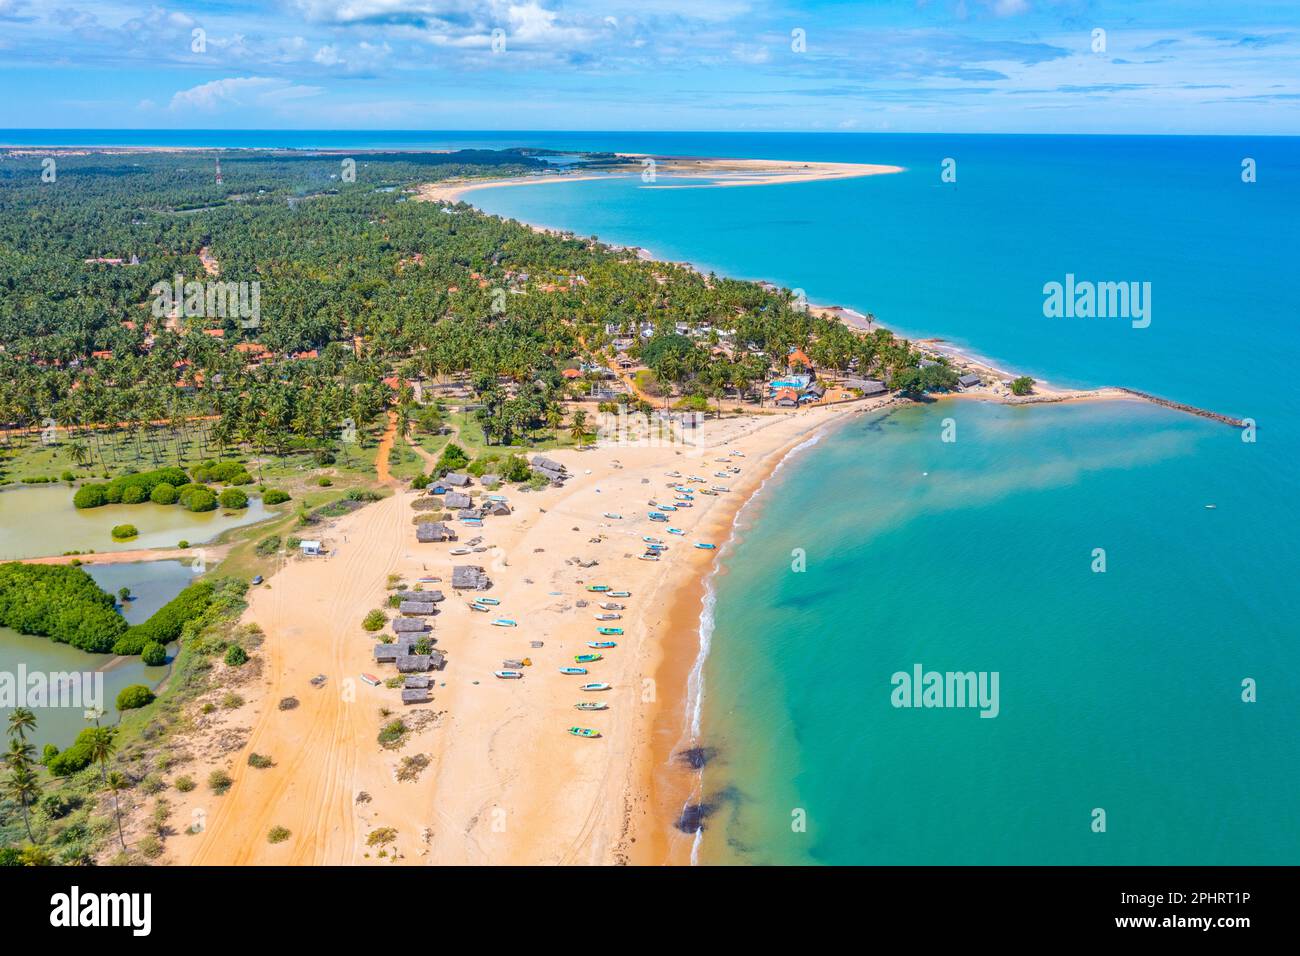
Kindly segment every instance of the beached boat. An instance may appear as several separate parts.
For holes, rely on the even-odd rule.
[[[731,490],[726,486],[713,486],[712,489],[715,493],[727,493]]]
[[[575,663],[582,664],[594,663],[603,659],[602,655],[598,653],[583,653],[585,654],[575,655]]]
[[[671,527],[667,529],[668,533],[680,536],[686,533],[681,529]]]
[[[433,576],[424,576],[417,578],[417,583],[440,583],[441,578]]]
[[[584,711],[599,711],[606,710],[610,707],[608,703],[599,701],[588,701],[574,704],[575,708]]]
[[[477,599],[477,603],[483,605],[496,606],[500,604],[500,600],[492,597],[481,597]]]
[[[700,476],[693,475],[688,477],[688,482],[696,482],[701,483],[707,480]]]
[[[605,592],[609,591],[609,586],[603,585],[591,585],[586,587],[586,590],[590,592]]]
[[[659,504],[657,507],[662,511],[673,512],[677,510],[677,507],[672,505]]]
[[[467,555],[472,553],[470,548],[466,547],[459,547],[450,550],[448,554],[455,556]]]
[[[598,633],[605,635],[623,635],[623,627],[613,627],[603,626],[597,628]]]
[[[615,520],[622,520],[622,514],[607,512],[603,514],[605,518]]]
[[[612,641],[591,641],[586,642],[588,647],[599,649],[606,649],[613,648],[617,646],[616,642]]]
[[[711,489],[700,489],[700,494],[711,496],[715,496],[719,493]]]
[[[650,536],[643,536],[642,541],[650,544],[661,544],[663,540]]]
[[[745,457],[745,454],[741,451],[737,450],[733,450],[728,453],[732,456],[737,457]]]
[[[498,618],[491,622],[493,626],[506,627],[514,628],[518,626],[516,621],[510,619]]]
[[[573,735],[584,738],[596,738],[600,737],[600,733],[594,729],[578,727],[568,727],[568,732]]]
[[[491,609],[488,607],[476,602],[472,602],[469,606],[472,611],[485,613],[489,613]]]
[[[666,544],[658,543],[647,545],[647,550],[650,551],[660,552],[668,550],[668,546]]]
[[[487,500],[495,502],[501,502],[503,503],[509,501],[506,497],[502,495],[493,494],[487,496]]]
[[[655,512],[651,512],[648,516],[649,520],[660,522],[667,522],[667,515]]]
[[[715,472],[715,477],[722,478],[728,478],[732,476],[728,473],[724,472]]]
[[[678,508],[684,508],[688,509],[693,508],[692,502],[688,501],[678,501]]]
[[[611,689],[611,684],[600,682],[592,682],[582,685],[580,689],[587,692],[597,692]]]
[[[716,549],[716,545],[711,543],[697,542],[694,546],[695,548],[705,550],[712,550]]]
[[[460,521],[465,525],[471,527],[482,527],[483,523],[481,519],[477,518],[465,518]]]
[[[620,611],[624,609],[624,605],[613,602],[601,602],[598,606],[603,609],[609,611]]]
[[[596,620],[601,621],[617,620],[621,618],[621,614],[609,612],[611,613],[601,613],[594,616]]]
[[[628,598],[632,596],[630,591],[610,591],[608,593],[610,597],[623,598]]]
[[[587,675],[587,669],[582,667],[561,667],[559,669],[560,673],[567,675]]]
[[[251,580],[251,584],[255,586],[263,583],[263,576],[259,575],[255,575]]]
[[[650,552],[638,556],[638,560],[653,561],[659,561],[660,559],[657,553]]]
[[[494,671],[494,675],[498,678],[503,679],[520,679],[524,676],[521,671],[513,670],[500,670]]]
[[[681,478],[681,473],[678,471],[670,471],[664,474],[669,477],[676,478]]]
[[[371,686],[379,686],[381,682],[380,678],[368,673],[361,673],[361,680]]]

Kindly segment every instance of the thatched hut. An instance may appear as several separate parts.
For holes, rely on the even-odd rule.
[[[404,640],[399,640],[393,643],[379,643],[374,648],[374,658],[376,662],[383,663],[395,662],[410,654],[414,646],[412,642]]]
[[[452,588],[460,590],[486,590],[490,588],[492,583],[482,567],[474,566],[454,566],[452,577]]]
[[[427,672],[430,668],[431,660],[431,654],[406,654],[397,657],[395,662],[398,672],[403,674]]]
[[[392,630],[400,636],[425,633],[432,630],[430,624],[415,617],[404,618],[400,617],[392,619]]]
[[[453,528],[442,522],[421,522],[417,527],[417,541],[424,543],[431,543],[456,540],[456,534]]]
[[[428,689],[403,688],[401,691],[401,702],[405,705],[410,705],[426,703],[430,702],[431,698]]]
[[[403,615],[424,616],[432,615],[437,613],[437,608],[435,603],[431,601],[402,601],[399,605],[398,611]]]
[[[468,508],[472,506],[472,498],[467,494],[459,492],[449,492],[444,499],[444,506],[449,510],[454,510]]]

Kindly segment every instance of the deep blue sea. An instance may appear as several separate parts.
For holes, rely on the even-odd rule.
[[[1293,796],[1300,791],[1300,654],[1297,368],[1295,264],[1300,255],[1300,140],[1290,138],[578,133],[317,133],[0,131],[0,143],[403,148],[501,146],[898,164],[904,173],[848,180],[742,188],[650,188],[637,177],[477,191],[466,198],[490,212],[650,249],[657,256],[804,290],[811,301],[853,307],[908,335],[942,337],[1010,369],[1060,384],[1125,385],[1256,421],[1253,443],[1230,427],[1137,402],[1008,408],[960,400],[855,419],[797,454],[742,515],[735,540],[722,551],[704,680],[702,742],[719,753],[702,775],[709,814],[698,851],[703,862],[934,863],[1300,863],[1300,836]],[[1127,318],[1046,318],[1043,287],[1070,274],[1080,281],[1150,283],[1151,324],[1136,329]],[[984,720],[973,708],[895,708],[893,674],[922,669],[999,675],[999,716]],[[1242,182],[1243,160],[1254,160],[1256,182]],[[956,182],[942,181],[944,160],[955,161]],[[794,550],[806,553],[806,569],[792,569]]]

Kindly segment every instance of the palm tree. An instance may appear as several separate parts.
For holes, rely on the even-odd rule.
[[[90,751],[92,759],[100,764],[101,770],[101,778],[107,783],[107,763],[116,751],[113,729],[109,728],[96,727],[90,738]]]
[[[3,756],[4,763],[12,768],[23,767],[30,767],[34,761],[35,750],[32,745],[14,736],[10,741],[9,749]]]
[[[20,805],[28,838],[33,844],[36,842],[30,826],[29,807],[39,797],[41,790],[39,779],[28,765],[14,766],[2,786],[2,793]]]
[[[36,717],[30,709],[24,708],[16,708],[10,714],[8,720],[8,732],[10,736],[25,741],[27,732],[36,728]]]
[[[107,776],[106,782],[113,795],[115,816],[121,845],[124,851],[127,849],[122,828],[120,806],[118,795],[119,791],[128,787],[127,777],[119,771],[114,771]]]
[[[575,412],[570,432],[571,436],[575,441],[582,442],[586,433],[585,429],[587,417],[587,412],[581,409]]]

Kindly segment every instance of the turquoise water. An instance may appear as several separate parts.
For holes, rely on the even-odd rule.
[[[1293,372],[1300,354],[1293,323],[1300,157],[1296,139],[898,136],[739,143],[716,136],[700,154],[895,163],[907,172],[855,180],[752,188],[648,189],[636,178],[478,191],[470,198],[487,211],[647,248],[657,256],[804,290],[812,301],[851,306],[906,334],[940,336],[1001,364],[1063,385],[1123,384],[1259,422],[1257,443],[1224,426],[1139,403],[1013,409],[951,401],[845,427],[794,458],[753,508],[716,584],[715,630],[705,669],[700,744],[719,749],[701,780],[710,813],[697,852],[703,862],[931,863],[1298,863],[1300,832],[1292,807],[1300,779],[1296,529],[1300,524],[1292,465],[1300,446]],[[1143,330],[1119,319],[1045,319],[1042,286],[1070,274],[1095,281],[1151,282],[1152,324]],[[893,708],[891,674],[924,669],[1000,673],[1000,716],[982,720],[974,710]],[[938,178],[943,157],[958,159],[956,186]],[[1240,182],[1241,158],[1257,159],[1259,182]],[[791,572],[791,549],[807,549],[808,571]],[[1245,678],[1258,682],[1258,703],[1240,701]],[[1106,549],[1107,572],[1091,572],[1094,548]],[[944,418],[955,420],[958,441],[939,440]],[[1093,809],[1106,811],[1106,833],[1092,833]]]
[[[716,625],[705,673],[703,741],[720,752],[703,776],[706,799],[717,808],[706,824],[702,858],[705,862],[930,863],[1294,863],[1300,853],[1300,824],[1293,811],[1300,759],[1295,727],[1300,680],[1295,642],[1297,545],[1250,491],[1253,466],[1232,429],[1136,403],[1013,408],[970,402],[945,402],[852,420],[782,468],[745,515],[717,582]],[[988,720],[973,709],[893,708],[891,675],[920,663],[926,670],[999,672],[999,712]],[[1258,681],[1258,703],[1240,701],[1244,678]],[[1107,813],[1105,834],[1090,831],[1095,807]],[[806,551],[806,572],[791,571],[795,548]],[[795,809],[806,812],[806,833],[791,830]],[[956,424],[956,442],[941,441],[945,418]],[[1106,571],[1093,572],[1095,548],[1105,549]]]

